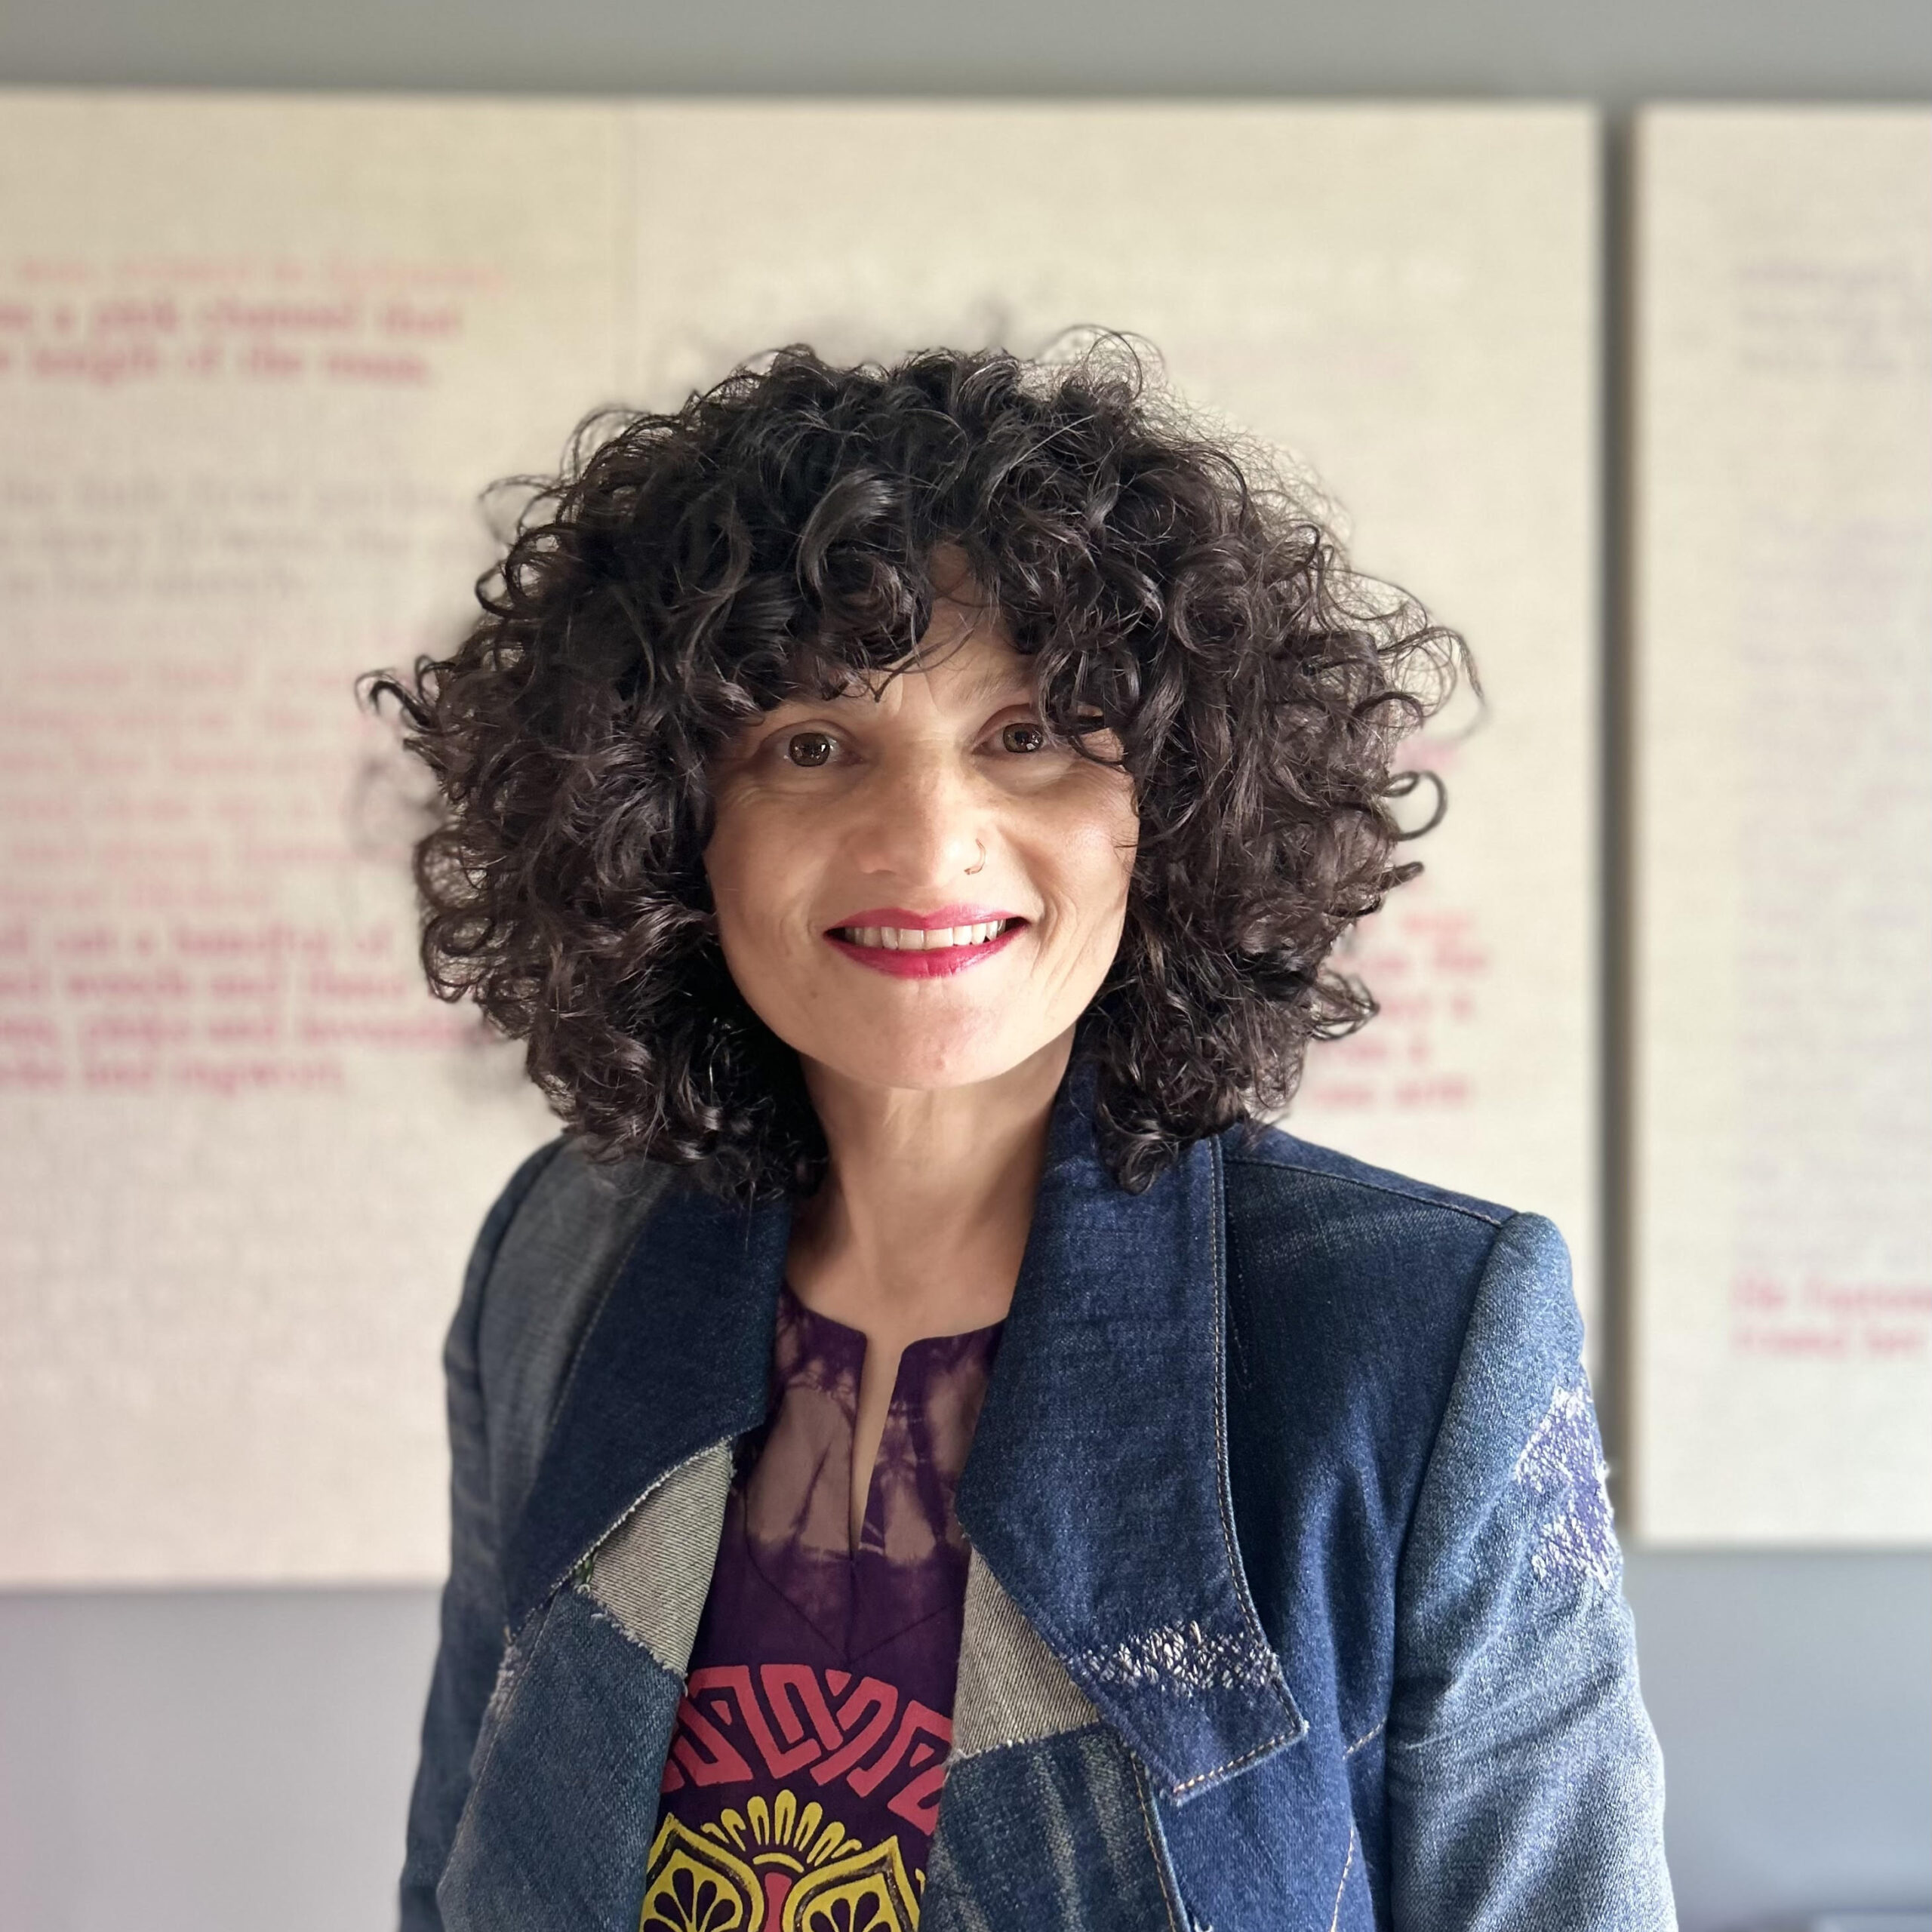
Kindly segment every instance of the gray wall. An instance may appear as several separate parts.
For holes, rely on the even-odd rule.
[[[253,0],[9,0],[0,23],[0,73],[16,82],[613,92],[1561,96],[1595,99],[1615,109],[1654,97],[1916,98],[1932,85],[1932,17],[1922,0],[332,0],[325,6]]]
[[[1932,96],[1932,7],[1924,0],[1333,0],[1318,8],[1299,0],[1008,0],[943,6],[928,0],[692,0],[676,7],[615,0],[333,0],[325,7],[248,0],[10,0],[0,17],[0,80],[20,82],[588,92],[1567,97],[1604,106],[1614,163],[1628,108],[1643,99],[1921,100]],[[426,1591],[328,1590],[0,1596],[0,1924],[23,1932],[354,1930],[386,1924],[417,1721],[434,1641],[434,1597]],[[1636,1555],[1628,1567],[1648,1700],[1666,1748],[1671,1854],[1685,1932],[1788,1922],[1826,1907],[1932,1905],[1932,1555]],[[1619,475],[1611,475],[1607,544],[1619,551]]]

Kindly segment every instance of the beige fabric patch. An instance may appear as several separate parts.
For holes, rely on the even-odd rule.
[[[682,1676],[687,1669],[715,1565],[732,1472],[732,1444],[728,1439],[703,1450],[661,1478],[595,1550],[584,1585],[589,1594],[665,1667]]]
[[[1100,1713],[1007,1594],[976,1550],[970,1555],[962,1637],[954,1706],[952,1762],[1000,1746],[1030,1742],[1097,1722]]]

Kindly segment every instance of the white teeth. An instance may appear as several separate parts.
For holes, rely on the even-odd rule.
[[[1004,922],[998,921],[931,931],[871,928],[843,929],[844,936],[851,943],[863,946],[907,951],[928,950],[986,943],[1001,933]]]

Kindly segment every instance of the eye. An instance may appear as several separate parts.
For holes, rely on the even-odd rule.
[[[1017,753],[1032,753],[1044,749],[1048,740],[1044,728],[1035,721],[1022,720],[1009,723],[1001,728],[1001,742],[1004,749]]]
[[[793,732],[785,741],[783,749],[787,761],[801,768],[817,768],[829,760],[835,741],[829,733],[817,729]]]

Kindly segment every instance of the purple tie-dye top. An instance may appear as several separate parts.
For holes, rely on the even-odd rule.
[[[856,1552],[849,1532],[851,1466],[859,1383],[867,1343],[861,1332],[805,1307],[786,1283],[781,1289],[773,1356],[773,1411],[761,1441],[752,1438],[730,1492],[718,1555],[665,1770],[642,1918],[642,1932],[755,1925],[806,1932],[863,1924],[869,1932],[907,1932],[915,1925],[949,1745],[968,1557],[952,1504],[1004,1324],[912,1342],[903,1350]]]

